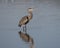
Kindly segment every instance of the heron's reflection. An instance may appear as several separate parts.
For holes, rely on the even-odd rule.
[[[21,39],[22,37],[22,41],[23,39],[26,43],[27,42],[34,44],[34,40],[33,39],[29,34],[21,32],[21,31],[18,32],[20,36]]]
[[[30,48],[34,48],[34,40],[33,39],[29,34],[21,32],[22,31],[17,32],[19,33],[21,39],[26,42],[31,43],[31,44]]]

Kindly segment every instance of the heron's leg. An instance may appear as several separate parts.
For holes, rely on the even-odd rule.
[[[27,29],[25,24],[25,33],[27,33]]]
[[[24,25],[23,27],[23,32],[25,32]]]

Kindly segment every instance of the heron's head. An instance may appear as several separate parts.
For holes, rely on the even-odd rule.
[[[34,8],[28,8],[28,12],[31,13],[32,13],[33,9]]]

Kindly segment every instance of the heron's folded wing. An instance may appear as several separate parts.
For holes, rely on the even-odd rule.
[[[27,20],[27,16],[26,16],[22,17],[22,18],[19,23],[22,24],[26,23],[28,19]]]

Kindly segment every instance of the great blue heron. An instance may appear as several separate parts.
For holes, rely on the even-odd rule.
[[[23,25],[25,25],[23,28],[23,31],[27,32],[25,31],[27,30],[26,25],[31,19],[32,19],[33,15],[32,11],[34,10],[32,8],[28,8],[28,13],[30,13],[26,16],[22,17],[22,18],[19,22],[18,26],[21,27]],[[25,28],[25,30],[24,29]]]
[[[23,41],[24,40],[25,42],[29,42],[33,44],[34,44],[33,38],[28,35],[27,33],[22,33],[24,32],[19,31],[19,34]]]

